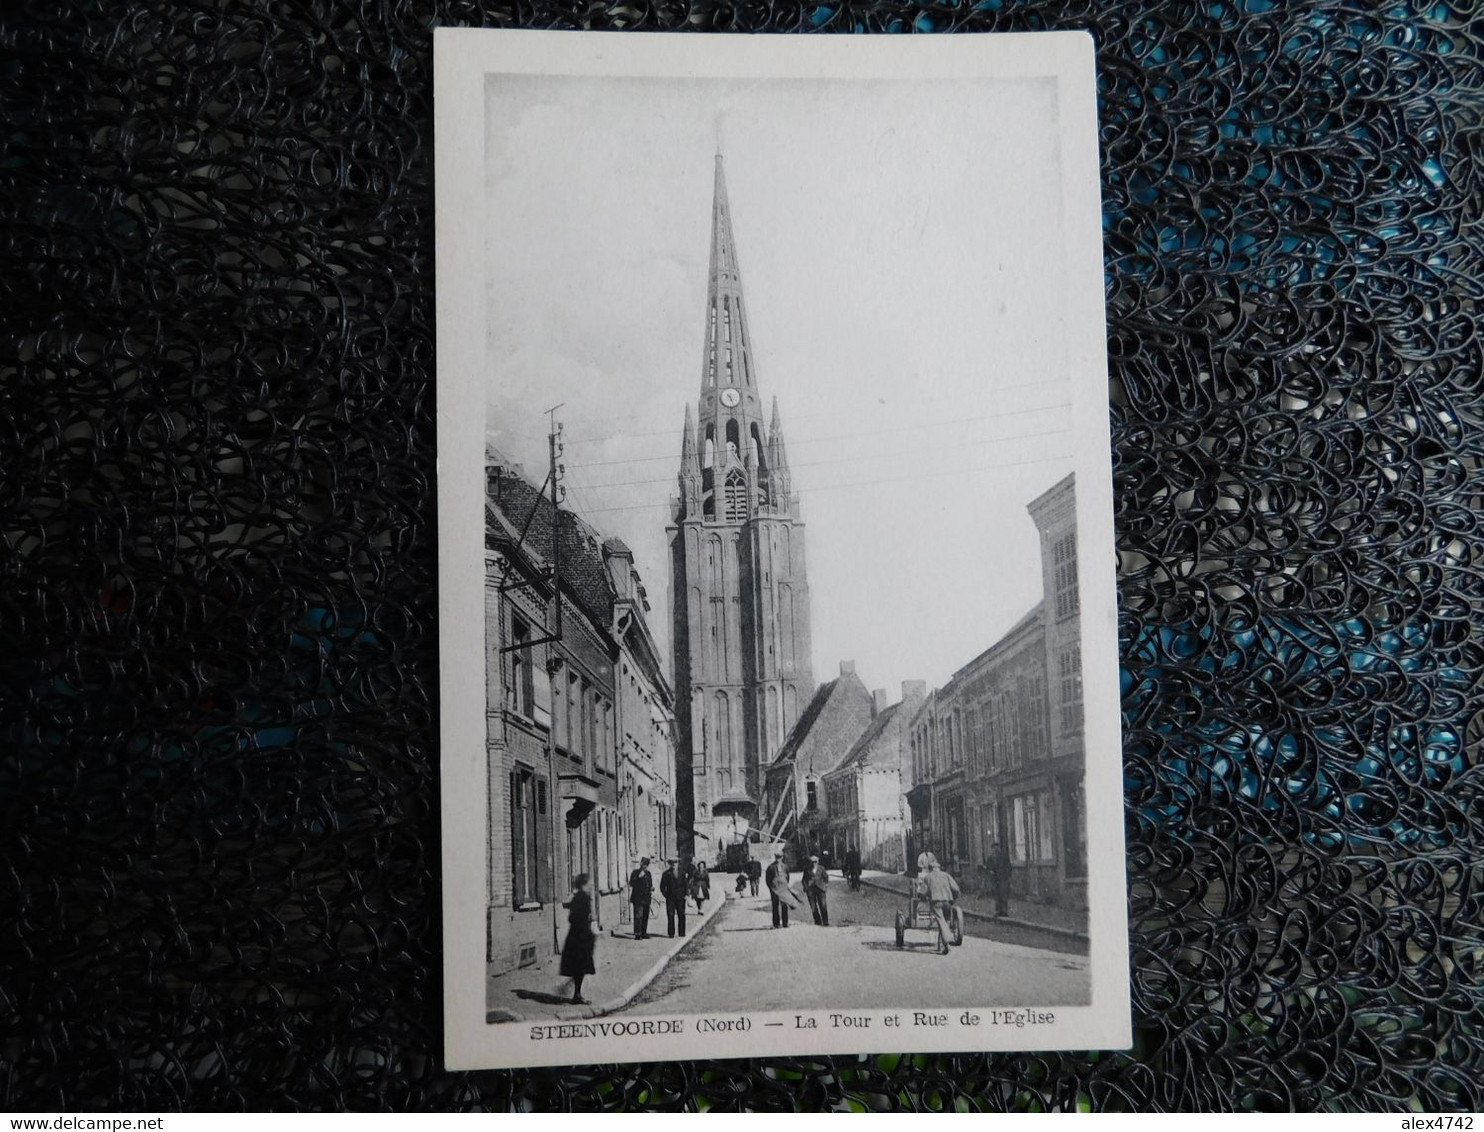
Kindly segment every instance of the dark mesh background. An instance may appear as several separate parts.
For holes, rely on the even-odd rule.
[[[102,0],[8,5],[0,42],[0,453],[0,845],[0,1108],[685,1108],[969,1107],[1478,1109],[1482,1106],[1480,659],[1481,351],[1481,24],[1467,3],[1060,4],[521,3]],[[431,30],[435,24],[752,31],[966,31],[1090,27],[1098,39],[1120,577],[1135,1047],[1131,1054],[774,1060],[450,1075],[440,1069]]]

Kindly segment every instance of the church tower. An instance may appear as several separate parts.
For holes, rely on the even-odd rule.
[[[797,497],[792,494],[782,426],[776,397],[765,425],[720,154],[716,158],[709,280],[699,396],[694,417],[687,404],[681,442],[679,489],[669,527],[678,744],[679,842],[701,859],[713,860],[758,820],[765,772],[813,691],[804,534]]]

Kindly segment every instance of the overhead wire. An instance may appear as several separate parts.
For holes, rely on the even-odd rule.
[[[795,488],[792,494],[813,495],[829,491],[853,487],[887,485],[952,475],[965,475],[983,471],[1038,464],[1072,459],[1071,454],[1062,453],[1023,460],[1005,462],[883,478],[822,485],[806,488]],[[667,500],[652,503],[598,508],[591,513],[597,514],[650,509],[672,506]]]
[[[636,432],[568,433],[568,439],[580,443],[600,443],[623,439],[634,439],[673,435],[678,426]],[[1043,389],[1065,384],[1065,378],[1019,383],[985,390],[983,395],[992,396],[1027,389]],[[827,409],[809,413],[788,414],[787,423],[801,422],[835,416],[836,410]],[[915,405],[935,405],[962,399],[960,394],[943,394],[930,397],[914,398]],[[618,421],[653,417],[653,411],[646,410],[619,414],[605,413],[605,420]],[[528,433],[528,439],[538,438],[536,433]]]
[[[858,453],[848,456],[809,461],[789,461],[789,469],[826,466],[845,463],[854,463],[941,452],[964,448],[982,447],[989,444],[998,444],[1063,435],[1069,432],[1068,427],[1035,432],[979,439],[955,444],[937,445],[930,447],[882,452],[877,451]],[[612,489],[622,487],[675,482],[676,475],[660,477],[612,482],[593,481],[593,487],[597,490]],[[664,458],[670,460],[678,459],[672,454]],[[595,465],[582,465],[589,468]]]
[[[939,418],[914,424],[846,433],[807,437],[786,442],[790,450],[838,440],[856,439],[907,432],[953,424],[960,425],[1026,415],[1070,407],[1070,402],[1063,401],[1047,405],[967,417]],[[676,453],[660,455],[584,462],[573,466],[587,468],[677,459]],[[673,435],[673,429],[661,434],[621,434],[636,437],[654,435]]]

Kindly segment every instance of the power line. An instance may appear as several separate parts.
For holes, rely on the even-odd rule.
[[[994,437],[950,445],[943,445],[892,452],[869,452],[838,458],[790,463],[790,469],[831,465],[942,452],[962,448],[970,448],[1067,434],[1069,428],[1058,428],[1039,432],[1015,434],[1007,437]],[[625,481],[605,482],[595,481],[593,487],[598,490],[631,486],[675,482],[676,475],[664,477]]]
[[[895,484],[950,475],[965,475],[983,471],[1031,465],[1072,459],[1069,454],[1058,454],[1023,460],[981,465],[958,469],[951,469],[878,479],[821,485],[816,487],[796,489],[793,494],[808,495],[852,487]],[[593,513],[608,513],[651,509],[672,506],[668,500],[654,503],[598,508]]]
[[[589,493],[585,485],[574,475],[570,467],[566,471],[566,483],[571,489],[580,510],[576,511],[579,515],[590,512],[592,508],[593,497]]]
[[[615,432],[599,434],[567,433],[567,439],[573,443],[593,443],[624,439],[637,439],[658,436],[670,436],[679,429],[677,425],[668,428],[639,432]],[[1065,384],[1066,377],[998,387],[985,390],[984,394],[993,396],[1025,389],[1039,389]],[[962,399],[961,393],[927,398],[917,398],[914,403],[918,405],[933,405]],[[787,416],[789,422],[807,421],[836,415],[835,410],[823,410],[819,412]],[[651,409],[622,414],[605,414],[610,420],[626,420],[640,418],[649,418],[654,415]],[[536,434],[522,434],[532,437]]]
[[[961,418],[937,418],[923,423],[849,433],[810,437],[788,441],[788,448],[793,449],[836,440],[852,439],[914,431],[941,426],[945,423],[956,424],[968,424],[1032,414],[1070,407],[1070,402],[1060,402],[1055,404]],[[570,465],[579,468],[588,468],[679,459],[675,453],[655,456],[595,461]],[[636,437],[656,434],[631,434]]]

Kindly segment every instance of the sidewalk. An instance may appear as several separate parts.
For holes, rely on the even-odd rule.
[[[667,964],[708,925],[726,901],[715,887],[701,914],[696,913],[694,901],[687,902],[686,937],[667,938],[663,903],[649,919],[650,938],[635,941],[630,923],[598,935],[594,957],[596,972],[584,981],[583,994],[593,1005],[570,1005],[571,981],[559,975],[560,955],[545,955],[534,965],[487,978],[486,1022],[522,1022],[529,1018],[572,1020],[601,1016],[623,1008],[662,972]]]
[[[964,891],[958,903],[966,916],[1025,929],[1043,931],[1081,942],[1088,942],[1086,911],[1071,909],[1012,898],[1008,903],[1009,915],[999,916],[994,913],[993,897]],[[861,875],[862,884],[908,896],[913,880],[905,875],[864,870]]]

